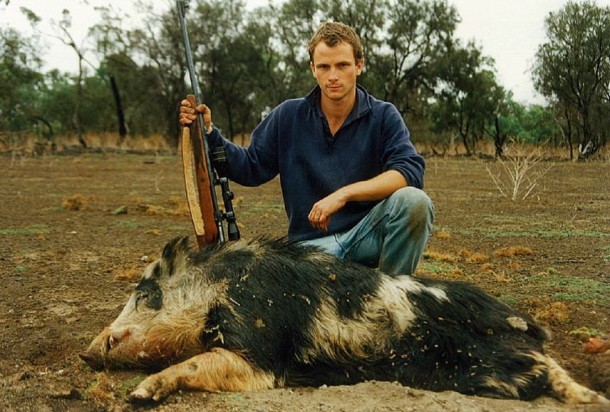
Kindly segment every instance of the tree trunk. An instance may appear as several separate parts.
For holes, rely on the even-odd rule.
[[[47,132],[42,133],[45,138],[50,139],[54,136],[54,131],[52,125],[44,118],[40,116],[35,115],[31,117],[34,118],[32,119],[39,121],[44,124],[47,128]]]
[[[592,155],[597,151],[598,147],[597,140],[596,142],[595,134],[592,130],[589,117],[588,112],[584,112],[583,115],[583,126],[582,124],[583,133],[582,140],[579,145],[578,150],[578,160],[584,160]]]
[[[574,159],[573,145],[572,140],[572,129],[570,117],[567,108],[564,109],[564,114],[566,121],[566,129],[565,138],[568,144],[569,149],[569,153],[570,161]]]
[[[464,147],[466,151],[466,155],[470,155],[471,154],[471,150],[468,143],[468,138],[467,134],[460,132],[460,134]]]
[[[230,104],[226,104],[227,112],[227,116],[229,128],[229,139],[232,143],[234,139],[234,122],[231,108]]]
[[[502,158],[503,156],[503,147],[505,140],[505,135],[502,135],[500,128],[499,120],[499,116],[496,115],[494,120],[495,128],[494,144],[495,148],[495,157],[498,158]]]
[[[120,138],[119,143],[119,147],[122,143],[127,134],[127,127],[125,121],[124,111],[118,87],[114,76],[110,75],[109,78],[114,100],[117,113],[118,129],[119,134]]]

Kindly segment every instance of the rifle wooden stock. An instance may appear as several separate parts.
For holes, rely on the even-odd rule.
[[[215,213],[214,198],[212,193],[215,184],[210,180],[211,165],[208,164],[209,157],[205,150],[204,138],[202,126],[198,119],[188,127],[183,127],[181,144],[185,187],[187,196],[187,200],[199,248],[206,243],[216,243],[219,239],[219,233]],[[194,108],[196,105],[195,96],[191,95],[186,97]]]
[[[229,240],[238,240],[240,235],[231,200],[233,195],[228,186],[228,179],[224,178],[218,179],[207,143],[203,128],[203,114],[197,113],[197,120],[188,127],[182,128],[182,152],[184,176],[187,199],[198,244],[200,248],[207,243],[226,242],[223,224],[223,220],[227,220],[227,225]],[[200,88],[196,76],[185,17],[188,0],[177,0],[176,3],[187,63],[193,94],[186,97],[193,108],[201,101]],[[225,209],[225,212],[221,211],[218,205],[215,188],[217,184],[221,187]],[[215,153],[215,161],[217,165],[220,160],[227,161],[222,155],[224,151],[224,147],[221,154]]]

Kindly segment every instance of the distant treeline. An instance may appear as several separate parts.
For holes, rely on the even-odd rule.
[[[539,46],[532,74],[537,89],[550,103],[546,106],[516,103],[511,92],[498,83],[493,61],[473,42],[464,43],[454,35],[460,18],[455,8],[442,0],[290,0],[249,11],[242,0],[191,0],[187,18],[196,66],[205,101],[214,111],[214,121],[228,138],[253,130],[263,114],[285,99],[303,96],[314,86],[305,43],[321,21],[340,21],[353,26],[364,40],[366,66],[359,82],[377,97],[394,103],[403,115],[416,142],[430,144],[442,150],[459,141],[467,153],[475,153],[482,140],[493,140],[497,156],[501,155],[508,139],[567,147],[571,156],[591,154],[607,143],[610,124],[610,8],[588,3],[568,3],[564,8],[550,14],[545,22],[548,41]],[[168,1],[166,10],[159,14],[142,7],[140,26],[125,28],[129,19],[110,7],[100,8],[100,23],[91,27],[84,46],[77,46],[71,36],[72,20],[68,9],[56,23],[52,35],[73,50],[79,62],[73,73],[42,72],[41,36],[26,37],[14,29],[0,28],[0,132],[33,131],[45,140],[64,133],[77,134],[85,147],[84,132],[117,132],[120,136],[163,134],[174,147],[177,142],[177,104],[190,90],[176,8]],[[23,8],[35,28],[43,18]]]

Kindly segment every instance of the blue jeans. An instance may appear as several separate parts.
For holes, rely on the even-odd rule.
[[[308,245],[314,245],[331,254],[372,267],[379,267],[380,270],[389,275],[413,274],[423,252],[432,229],[434,217],[434,207],[432,201],[423,191],[413,187],[406,187],[398,190],[389,197],[379,203],[356,225],[348,231],[302,242]]]

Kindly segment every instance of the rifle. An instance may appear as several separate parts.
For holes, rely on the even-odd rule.
[[[218,176],[217,169],[221,169],[226,163],[226,154],[223,146],[210,155],[202,114],[197,112],[197,120],[189,127],[182,127],[181,142],[184,178],[187,200],[198,244],[200,248],[205,244],[221,242],[226,242],[223,223],[226,219],[229,240],[236,240],[240,238],[240,234],[232,204],[233,194],[229,188],[229,182],[227,178]],[[188,5],[188,0],[177,0],[178,15],[182,34],[191,86],[193,94],[186,97],[194,108],[201,103],[201,93],[194,66],[185,16]],[[216,192],[216,185],[220,185],[225,211],[221,211],[219,207]]]

